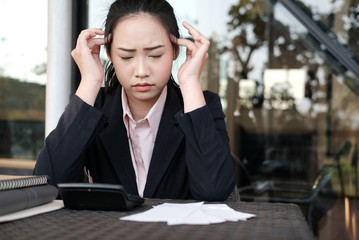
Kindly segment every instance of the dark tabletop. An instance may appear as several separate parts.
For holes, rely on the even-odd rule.
[[[165,239],[204,239],[208,240],[213,239],[301,239],[314,239],[312,234],[299,207],[293,204],[246,202],[226,202],[227,205],[238,211],[256,214],[256,217],[246,221],[228,222],[218,224],[204,225],[182,225],[168,226],[166,222],[156,223],[149,223],[126,221],[119,220],[120,217],[148,210],[152,206],[161,204],[165,202],[189,202],[187,201],[161,200],[146,199],[145,203],[141,206],[129,212],[76,210],[64,209],[39,215],[16,221],[4,223],[0,223],[0,239],[102,239],[134,239],[149,240],[154,239],[158,240]]]

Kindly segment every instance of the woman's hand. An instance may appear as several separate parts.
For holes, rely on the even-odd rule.
[[[186,47],[186,59],[180,68],[178,72],[178,79],[181,90],[184,100],[184,111],[187,112],[194,110],[205,105],[205,101],[200,83],[200,77],[205,63],[208,58],[208,50],[210,45],[210,41],[206,38],[192,26],[184,21],[183,26],[187,29],[189,33],[193,38],[194,42],[190,40],[186,39],[178,39],[171,35],[171,40],[176,43],[180,46]]]
[[[100,29],[94,28],[82,30],[77,40],[77,44],[75,49],[71,53],[71,54],[77,65],[80,71],[81,75],[81,82],[79,87],[76,92],[76,93],[82,100],[91,105],[93,105],[104,78],[104,70],[100,58],[100,51],[101,45],[104,45],[106,41],[104,38],[96,38],[97,35],[104,35],[104,31]]]

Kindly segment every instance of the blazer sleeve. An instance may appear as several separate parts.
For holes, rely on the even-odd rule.
[[[69,103],[61,117],[56,128],[51,132],[45,140],[44,146],[40,153],[35,166],[34,173],[36,175],[40,175],[44,174],[50,176],[50,183],[54,185],[61,182],[79,181],[83,181],[83,168],[85,164],[85,160],[82,156],[85,148],[99,123],[101,120],[103,115],[101,111],[87,104],[74,94],[71,98]]]
[[[189,173],[191,194],[197,199],[203,199],[211,201],[225,200],[231,193],[234,189],[235,183],[235,166],[234,161],[231,155],[229,140],[224,120],[225,116],[223,112],[220,100],[218,95],[210,92],[205,92],[206,106],[185,114],[183,112],[177,113],[176,117],[180,127],[186,137],[186,159]]]

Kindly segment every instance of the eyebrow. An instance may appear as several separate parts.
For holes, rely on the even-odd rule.
[[[156,45],[156,46],[144,48],[145,51],[151,51],[159,48],[166,47],[163,45]],[[135,49],[131,49],[120,47],[118,48],[117,49],[128,52],[134,52],[137,50]]]

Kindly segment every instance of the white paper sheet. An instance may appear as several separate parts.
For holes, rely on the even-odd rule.
[[[225,204],[207,204],[202,207],[202,211],[203,211],[208,215],[216,216],[216,217],[224,219],[227,221],[236,221],[240,220],[245,221],[249,218],[255,217],[255,215],[253,214],[245,213],[237,211],[229,207]]]
[[[197,225],[206,225],[216,223],[221,223],[226,221],[230,221],[247,220],[248,218],[255,217],[255,214],[244,213],[236,211],[229,207],[225,204],[205,204],[202,202],[195,203],[179,204],[166,203],[156,206],[149,210],[142,213],[135,214],[127,216],[120,218],[120,220],[134,221],[147,222],[167,222],[168,225],[186,224]]]
[[[135,214],[121,218],[121,220],[137,221],[148,222],[164,222],[174,220],[179,218],[183,218],[187,216],[198,208],[203,205],[203,202],[197,202],[199,203],[179,204],[173,204],[165,203],[158,206],[155,206],[151,209],[142,213]]]
[[[35,207],[5,215],[0,216],[0,222],[5,222],[12,221],[25,218],[36,215],[60,209],[64,207],[63,201],[61,200],[54,200],[55,201]]]

